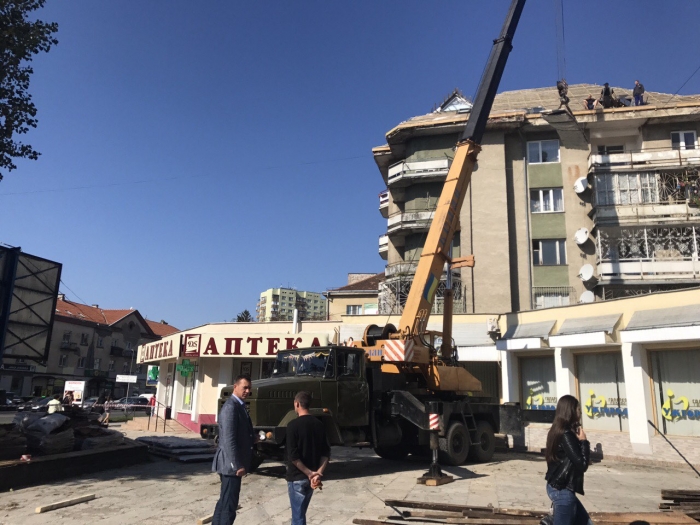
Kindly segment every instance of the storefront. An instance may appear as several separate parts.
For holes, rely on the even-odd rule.
[[[278,350],[316,346],[325,346],[337,339],[339,322],[314,322],[305,322],[298,333],[289,330],[291,323],[226,323],[206,325],[168,336],[157,342],[139,346],[138,361],[140,365],[158,365],[158,373],[149,372],[157,386],[156,398],[160,412],[164,415],[166,407],[171,417],[197,433],[201,425],[216,422],[221,389],[232,384],[238,375],[247,375],[254,381],[270,377]]]

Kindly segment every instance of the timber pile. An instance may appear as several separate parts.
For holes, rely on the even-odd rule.
[[[183,462],[187,463],[192,462],[209,461],[214,458],[216,447],[212,445],[211,441],[200,439],[192,439],[170,436],[147,436],[137,438],[136,441],[147,445],[149,453],[175,461]]]
[[[426,523],[437,524],[492,525],[539,525],[540,521],[550,511],[535,511],[515,509],[470,506],[412,501],[386,500],[385,504],[394,510],[395,514],[375,519],[354,519],[353,523],[357,525],[395,525],[411,523],[416,524]],[[634,513],[608,513],[595,512],[589,514],[594,524],[613,525],[627,525],[643,523],[647,525],[688,525],[698,523],[687,515],[678,512]]]
[[[659,505],[659,509],[666,511],[674,511],[682,513],[700,522],[700,490],[678,490],[668,489],[661,491],[661,499],[664,500]]]

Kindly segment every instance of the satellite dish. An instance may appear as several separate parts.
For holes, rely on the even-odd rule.
[[[586,264],[581,267],[579,276],[583,282],[588,282],[595,278],[595,270],[592,264]]]
[[[586,291],[581,294],[579,301],[579,303],[593,303],[595,300],[595,296],[593,292],[591,291]]]
[[[577,230],[574,235],[574,239],[577,245],[582,245],[586,243],[588,241],[589,231],[587,228],[584,227]]]
[[[583,193],[589,186],[587,177],[579,177],[575,182],[573,187],[575,192],[579,194]]]

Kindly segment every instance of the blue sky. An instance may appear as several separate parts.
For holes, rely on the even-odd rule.
[[[0,183],[0,241],[63,264],[63,290],[69,298],[110,308],[135,307],[150,319],[165,319],[179,328],[230,319],[247,307],[253,313],[260,291],[279,285],[317,291],[344,285],[348,272],[380,272],[385,262],[377,254],[378,237],[387,226],[377,211],[382,179],[372,159],[371,148],[384,143],[384,134],[402,120],[429,111],[456,87],[472,95],[509,4],[506,0],[471,1],[239,2],[49,0],[39,18],[59,22],[58,47],[35,60],[31,91],[38,109],[39,127],[25,137],[42,155],[38,161],[24,161]],[[638,77],[649,90],[674,93],[700,64],[696,34],[700,18],[700,1],[564,0],[567,76],[569,83],[588,82],[630,87]],[[528,0],[500,91],[554,85],[557,75],[553,1]],[[680,93],[700,93],[700,72]]]

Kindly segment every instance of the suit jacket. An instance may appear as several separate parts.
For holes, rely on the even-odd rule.
[[[232,395],[223,405],[218,417],[219,433],[219,440],[212,466],[212,472],[216,472],[222,475],[234,476],[241,467],[249,471],[251,466],[254,440],[252,423],[243,405]]]

